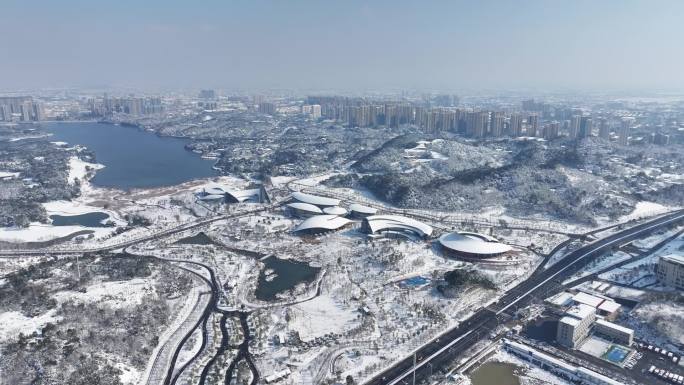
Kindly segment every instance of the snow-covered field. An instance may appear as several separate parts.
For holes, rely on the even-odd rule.
[[[631,255],[621,251],[616,251],[618,252],[609,253],[599,257],[588,264],[586,268],[576,273],[569,278],[564,281],[563,284],[566,284],[581,278],[600,271],[610,267],[624,261],[631,259],[632,257]]]
[[[305,342],[329,333],[341,333],[354,327],[359,325],[358,319],[360,315],[358,311],[341,305],[336,303],[335,299],[328,296],[320,296],[309,301],[295,305],[290,308],[291,319],[289,323],[290,329],[298,332]]]
[[[35,332],[39,332],[48,323],[59,321],[59,317],[55,316],[56,310],[52,309],[45,313],[34,317],[27,317],[18,311],[13,311],[0,313],[0,342],[4,343],[8,341],[15,340],[21,334],[27,336]]]
[[[108,281],[96,283],[85,288],[85,292],[65,291],[54,293],[52,297],[60,303],[69,300],[79,303],[89,304],[98,303],[116,309],[139,305],[143,303],[145,297],[154,293],[151,279],[136,278],[128,281]]]

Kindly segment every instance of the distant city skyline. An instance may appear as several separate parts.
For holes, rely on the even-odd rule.
[[[57,87],[209,88],[272,89],[344,89],[349,90],[394,89],[557,89],[580,90],[617,89],[684,89],[684,52],[679,46],[684,39],[684,26],[680,19],[684,11],[684,2],[673,0],[639,1],[553,1],[549,0],[409,2],[400,1],[288,2],[266,1],[207,2],[199,3],[154,0],[142,4],[128,0],[107,3],[78,0],[28,2],[5,0],[0,15],[0,33],[6,37],[0,67],[0,92],[18,89]]]

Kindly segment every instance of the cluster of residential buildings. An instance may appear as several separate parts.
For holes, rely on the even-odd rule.
[[[554,108],[550,105],[529,100],[523,101],[521,110],[512,112],[504,111],[492,111],[475,108],[444,107],[445,103],[439,103],[437,107],[430,104],[422,105],[406,102],[375,102],[360,98],[352,98],[333,96],[308,96],[306,105],[320,105],[321,117],[343,122],[351,126],[366,127],[384,126],[390,128],[406,125],[416,125],[428,133],[445,132],[458,132],[474,138],[495,137],[536,137],[555,140],[563,132],[572,138],[586,138],[595,134],[604,139],[616,138],[621,144],[628,144],[632,123],[632,119],[620,119],[619,124],[615,125],[614,119],[604,116],[597,118],[584,114],[582,110],[567,108]],[[661,143],[668,140],[659,136],[654,143]]]
[[[37,121],[44,120],[45,116],[44,109],[42,104],[33,100],[31,96],[5,96],[0,98],[0,122],[14,122],[18,121],[22,122]]]
[[[133,115],[145,115],[149,114],[160,113],[164,111],[161,97],[137,97],[133,96],[123,97],[111,97],[106,94],[101,99],[97,98],[92,98],[88,100],[88,104],[91,114],[95,116],[100,116],[104,117],[113,115],[115,113],[123,113]]]

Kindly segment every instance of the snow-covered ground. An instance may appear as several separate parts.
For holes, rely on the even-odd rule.
[[[354,309],[342,306],[329,296],[320,296],[309,301],[290,307],[291,317],[289,324],[290,329],[298,332],[304,341],[308,341],[315,338],[330,333],[341,333],[358,325],[359,312]]]
[[[684,342],[684,305],[665,299],[657,300],[646,300],[635,308],[624,321],[628,326],[635,329],[636,336],[656,345],[667,348],[672,351],[684,352],[676,348],[677,343],[680,347]]]
[[[666,230],[662,230],[654,234],[642,239],[636,240],[631,244],[636,247],[645,250],[652,248],[657,245],[657,244],[674,235],[684,227],[679,226],[678,227]]]
[[[631,259],[632,256],[622,251],[618,251],[603,255],[594,260],[583,269],[579,271],[564,281],[563,284],[567,284],[571,282],[610,267],[624,261]]]
[[[46,324],[59,321],[59,318],[55,315],[56,310],[52,309],[36,317],[27,317],[18,311],[12,311],[0,313],[0,342],[12,341],[19,337],[19,333],[27,336],[35,332],[40,332],[41,330]]]
[[[35,222],[29,224],[27,228],[7,227],[0,228],[0,241],[17,242],[23,242],[46,241],[72,234],[78,231],[86,230],[90,230],[98,237],[108,234],[113,230],[110,228],[87,228],[80,226],[54,226]]]
[[[93,171],[101,169],[105,167],[103,164],[90,163],[82,160],[75,156],[72,156],[69,160],[69,174],[68,179],[69,183],[73,184],[76,179],[83,181],[87,179],[89,175],[91,175]]]
[[[673,207],[664,206],[664,205],[652,202],[643,201],[641,202],[637,202],[635,208],[631,213],[621,217],[616,222],[624,222],[635,219],[639,219],[661,214],[674,209]]]
[[[150,279],[137,278],[125,281],[110,281],[100,282],[86,287],[85,292],[69,291],[62,291],[53,294],[53,298],[60,303],[70,300],[75,302],[87,304],[98,303],[109,306],[113,309],[136,306],[143,303],[145,297],[154,293],[154,288]]]
[[[600,275],[599,278],[610,281],[622,284],[633,284],[637,287],[643,287],[655,283],[654,271],[660,257],[666,255],[677,253],[682,253],[684,249],[684,234],[671,241],[661,248],[642,259],[629,263]]]

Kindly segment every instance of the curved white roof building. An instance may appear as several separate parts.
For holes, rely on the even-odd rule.
[[[261,193],[262,191],[260,187],[255,189],[241,190],[225,190],[228,197],[228,200],[234,202],[238,203],[249,202],[261,202]]]
[[[268,195],[262,185],[258,188],[243,190],[231,190],[221,186],[210,186],[202,189],[197,195],[201,200],[219,200],[215,197],[221,196],[226,202],[233,203],[238,203],[251,202],[255,203],[268,202],[270,201]]]
[[[294,229],[294,232],[302,234],[318,234],[326,232],[338,230],[350,224],[352,222],[345,218],[334,215],[316,215],[305,220]]]
[[[352,216],[359,217],[365,217],[377,214],[377,209],[371,207],[365,206],[356,203],[349,205],[349,209],[352,215]]]
[[[322,207],[326,207],[337,206],[340,204],[340,199],[336,199],[318,196],[304,193],[300,192],[293,192],[291,197],[295,200],[299,202],[307,203],[318,206]]]
[[[347,210],[341,207],[337,206],[333,206],[331,207],[327,207],[322,209],[325,214],[342,216],[346,215],[348,213]]]
[[[298,202],[294,202],[286,205],[294,215],[301,217],[307,217],[315,215],[320,215],[324,212],[317,206],[308,203]]]
[[[210,187],[207,187],[202,190],[205,194],[210,195],[221,195],[225,193],[225,190],[222,188],[218,186],[214,186]]]
[[[222,194],[204,194],[199,196],[199,199],[203,201],[210,202],[221,202],[225,201],[225,194],[221,193]]]
[[[370,235],[389,234],[393,234],[405,236],[413,235],[422,238],[429,237],[433,231],[432,227],[426,224],[408,217],[393,215],[373,215],[365,218],[362,224],[362,229]]]
[[[450,254],[455,254],[456,256],[468,258],[484,258],[496,256],[506,253],[512,250],[511,246],[505,244],[490,236],[482,234],[466,232],[455,232],[442,235],[439,239],[440,245]]]

